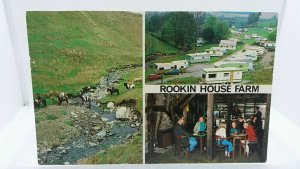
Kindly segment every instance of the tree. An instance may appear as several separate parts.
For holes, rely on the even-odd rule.
[[[208,27],[204,29],[203,32],[203,39],[210,43],[213,42],[214,38],[215,38],[214,29],[210,27]]]
[[[161,13],[158,13],[154,14],[150,17],[146,23],[146,30],[149,32],[154,32],[154,33],[162,31],[161,30],[161,28],[163,24],[164,20],[164,15],[160,14]]]
[[[163,25],[162,28],[161,35],[162,39],[175,46],[184,50],[186,50],[190,49],[195,40],[195,24],[194,19],[192,14],[187,12],[172,12],[167,15]]]
[[[258,21],[259,21],[261,14],[261,12],[257,12],[259,13],[251,13],[249,14],[247,24],[249,25],[257,22]]]
[[[202,35],[204,39],[205,40],[209,42],[218,42],[222,39],[227,39],[230,34],[230,31],[228,26],[226,22],[221,21],[221,20],[214,16],[210,16],[206,21],[204,25],[203,35]]]
[[[276,30],[268,34],[268,40],[275,41],[276,41],[276,38],[277,34]]]
[[[215,41],[218,42],[223,39],[227,39],[230,34],[230,31],[228,25],[224,22],[220,22],[220,21],[216,23],[215,28]]]

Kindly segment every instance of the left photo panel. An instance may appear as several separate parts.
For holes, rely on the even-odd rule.
[[[44,165],[108,164],[138,164],[143,163],[143,59],[143,13],[138,12],[100,11],[29,11],[26,16],[32,78],[37,144],[38,163]]]

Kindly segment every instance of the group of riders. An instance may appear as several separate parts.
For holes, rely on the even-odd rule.
[[[34,100],[34,106],[37,107],[41,107],[41,106],[43,107],[47,106],[47,103],[45,98],[42,98],[40,94],[37,94],[37,96]],[[68,103],[68,99],[64,92],[62,92],[57,96],[58,100],[60,106],[62,102],[65,101]]]
[[[90,101],[91,101],[90,95],[89,95],[84,94],[88,92],[93,92],[95,91],[91,89],[93,88],[88,87],[84,87],[81,91],[78,96],[79,97],[81,98],[83,102]],[[35,108],[39,107],[43,107],[47,106],[47,103],[45,98],[42,98],[40,94],[37,94],[36,98],[34,100],[34,104]],[[56,95],[56,97],[58,100],[58,104],[60,105],[65,101],[68,105],[68,96],[70,95],[67,95],[63,92],[62,92],[58,95]],[[118,96],[119,94],[119,89],[118,89],[113,86],[109,88],[107,88],[107,92],[108,92],[112,95],[116,93]],[[54,103],[54,97],[50,98],[52,99]],[[74,95],[70,96],[71,97]]]

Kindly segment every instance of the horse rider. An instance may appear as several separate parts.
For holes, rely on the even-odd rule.
[[[59,96],[63,101],[65,96],[64,92],[61,92]]]
[[[39,104],[41,104],[42,99],[40,95],[41,94],[37,94],[37,99],[35,101]]]

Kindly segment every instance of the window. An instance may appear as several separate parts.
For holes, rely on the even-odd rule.
[[[208,77],[211,78],[216,78],[216,74],[209,74]]]
[[[159,67],[159,70],[164,70],[164,67]]]
[[[202,78],[206,79],[204,78],[206,78],[206,74],[202,74]]]
[[[224,73],[224,77],[229,77],[229,73]]]

